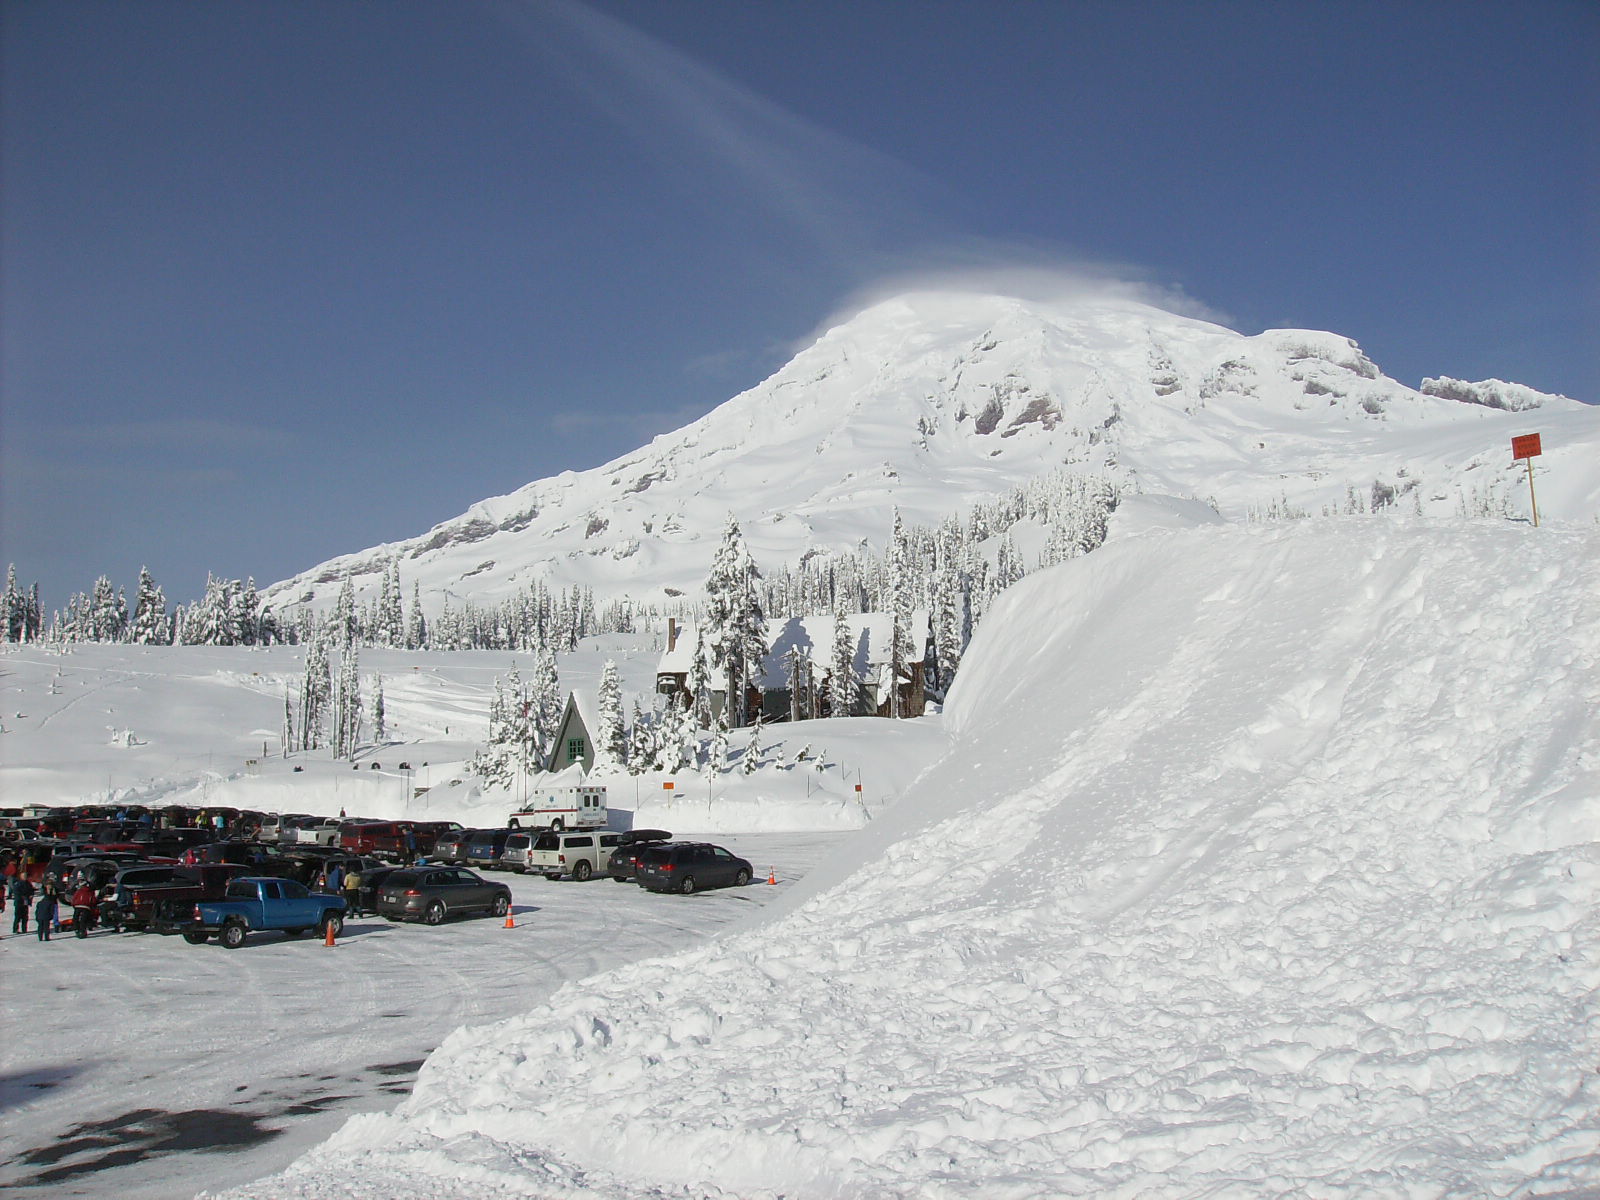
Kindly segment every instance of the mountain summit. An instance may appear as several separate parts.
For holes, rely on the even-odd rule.
[[[339,557],[267,589],[276,606],[329,603],[346,574],[373,577],[391,560],[428,595],[493,603],[536,580],[649,602],[697,592],[726,516],[735,514],[758,561],[772,566],[885,539],[896,506],[909,522],[932,524],[1057,468],[1104,475],[1126,490],[1200,497],[1231,517],[1271,506],[1312,512],[1346,505],[1350,498],[1432,515],[1525,513],[1528,498],[1507,449],[1513,434],[1546,429],[1546,465],[1565,455],[1568,479],[1539,496],[1546,518],[1587,517],[1600,501],[1600,476],[1578,463],[1600,458],[1600,409],[1510,383],[1430,379],[1417,391],[1384,375],[1354,341],[1325,331],[1271,330],[1252,336],[1119,297],[1043,302],[1000,295],[929,291],[883,300],[827,331],[772,376],[693,422],[601,467],[547,478],[478,504],[418,537]]]

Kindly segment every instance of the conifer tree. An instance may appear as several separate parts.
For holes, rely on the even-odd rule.
[[[350,646],[357,639],[358,627],[352,577],[347,570],[331,617],[334,645],[342,651]]]
[[[374,673],[372,681],[374,736],[376,742],[381,743],[385,742],[387,736],[386,715],[381,674]]]
[[[541,644],[536,653],[535,674],[530,686],[530,701],[529,714],[532,720],[530,736],[539,758],[548,760],[564,709],[564,700],[554,655],[548,644]]]
[[[727,772],[729,763],[729,732],[725,709],[715,723],[708,764],[708,770],[718,776]]]
[[[729,514],[723,542],[714,557],[706,585],[706,642],[711,656],[725,678],[730,727],[737,728],[745,723],[746,694],[766,654],[765,621],[757,591],[758,574],[735,519]]]
[[[332,695],[332,677],[326,636],[319,631],[308,643],[300,696],[300,720],[298,734],[299,750],[314,750],[321,747],[325,733],[325,726]]]
[[[915,651],[911,636],[913,609],[913,588],[908,540],[898,508],[896,507],[889,549],[888,568],[892,627],[888,687],[889,687],[889,717],[897,718],[903,715],[900,681],[909,675],[908,665]]]
[[[598,716],[599,728],[596,732],[596,768],[620,769],[625,765],[628,748],[623,716],[622,696],[618,671],[614,661],[607,661],[604,665],[598,691]]]
[[[749,739],[741,760],[741,771],[745,776],[753,775],[759,767],[762,756],[764,752],[761,744],[762,722],[759,716],[751,727]]]
[[[5,589],[0,601],[0,633],[6,642],[16,643],[26,640],[27,620],[28,613],[25,600],[17,584],[14,562],[8,565]]]
[[[166,600],[160,587],[155,584],[147,568],[142,565],[136,591],[135,606],[131,629],[131,640],[136,644],[150,645],[167,644],[172,640],[170,623],[166,609]]]
[[[362,722],[362,701],[360,693],[358,651],[353,643],[342,652],[338,685],[335,701],[335,757],[354,759],[359,744]]]
[[[405,646],[409,649],[422,649],[427,647],[427,624],[421,607],[419,585],[414,581],[413,594],[409,617],[405,629]]]
[[[629,772],[636,775],[655,768],[654,744],[650,728],[651,716],[643,712],[639,698],[635,697],[628,745],[627,758]]]
[[[697,638],[689,678],[693,722],[697,728],[709,728],[713,721],[712,690],[710,669],[704,642]]]
[[[842,602],[835,614],[829,684],[829,710],[832,717],[854,716],[860,679],[855,669],[856,639],[851,630]]]

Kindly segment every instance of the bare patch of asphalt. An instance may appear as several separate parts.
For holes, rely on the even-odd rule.
[[[276,1126],[281,1119],[311,1115],[354,1098],[350,1093],[326,1092],[297,1099],[284,1095],[285,1103],[263,1111],[235,1111],[220,1109],[194,1109],[174,1111],[146,1107],[134,1109],[119,1116],[71,1126],[48,1144],[21,1152],[12,1159],[10,1166],[33,1170],[4,1184],[4,1190],[50,1186],[168,1154],[224,1152],[268,1141],[284,1132]],[[363,1075],[384,1079],[375,1090],[392,1094],[408,1093],[423,1062],[422,1058],[368,1066]],[[49,1088],[55,1081],[38,1081],[30,1086]]]

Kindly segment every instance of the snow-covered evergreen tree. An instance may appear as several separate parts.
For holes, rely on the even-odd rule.
[[[307,645],[305,667],[302,679],[300,697],[300,725],[297,738],[299,750],[313,750],[320,748],[323,742],[328,711],[332,697],[333,685],[327,637],[319,630]]]
[[[718,775],[726,773],[729,765],[730,747],[729,730],[725,710],[717,719],[714,725],[707,766],[709,772]]]
[[[696,728],[709,728],[713,721],[712,688],[710,667],[703,642],[698,642],[689,675],[693,722]]]
[[[564,712],[565,701],[553,652],[548,644],[541,644],[536,653],[535,673],[530,685],[531,706],[528,711],[532,720],[530,737],[536,748],[536,755],[540,760],[548,759]]]
[[[766,654],[765,621],[757,589],[758,574],[735,519],[729,514],[722,543],[715,555],[706,584],[706,604],[705,637],[710,653],[725,682],[725,694],[730,726],[736,729],[745,723],[745,698]]]
[[[117,642],[124,639],[128,623],[127,607],[123,594],[115,589],[109,579],[102,575],[95,582],[88,612],[88,627],[85,640],[100,642]]]
[[[9,564],[4,592],[0,599],[0,633],[6,642],[16,643],[26,640],[27,610],[25,599],[17,583],[14,563]]]
[[[623,706],[619,674],[615,662],[607,661],[604,665],[598,691],[598,729],[595,734],[596,743],[595,768],[612,770],[621,769],[626,763],[627,741],[623,717]]]
[[[751,727],[748,741],[741,760],[741,773],[747,776],[754,774],[759,767],[764,751],[761,742],[763,724],[759,716]]]
[[[915,652],[911,637],[914,595],[914,587],[908,540],[898,508],[895,508],[889,549],[888,566],[892,626],[888,683],[889,693],[889,716],[896,719],[903,715],[900,681],[909,676],[909,664]]]
[[[335,731],[334,754],[336,758],[354,759],[360,740],[363,706],[360,691],[358,650],[353,642],[341,655],[338,685],[334,701]]]
[[[166,601],[162,590],[154,581],[147,568],[142,565],[136,590],[135,605],[130,631],[130,640],[136,644],[148,645],[169,644],[172,640],[171,623],[167,612]]]
[[[330,619],[334,645],[342,651],[355,641],[359,633],[352,577],[347,570]]]
[[[374,674],[372,681],[374,737],[376,742],[383,743],[387,737],[386,714],[382,678],[381,674]]]
[[[830,674],[828,684],[829,710],[831,717],[855,716],[860,682],[855,666],[857,642],[851,631],[842,603],[834,618],[834,632],[830,656]]]
[[[629,772],[636,775],[656,768],[655,741],[652,735],[653,714],[644,714],[639,699],[635,697],[628,745],[627,758]]]
[[[414,581],[412,602],[405,630],[405,646],[409,649],[421,649],[427,646],[427,623],[421,606],[419,585]]]

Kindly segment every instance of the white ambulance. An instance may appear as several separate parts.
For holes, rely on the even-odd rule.
[[[584,784],[540,789],[531,796],[525,808],[510,815],[507,823],[510,828],[534,828],[555,830],[604,828],[608,822],[606,790],[604,786]]]

